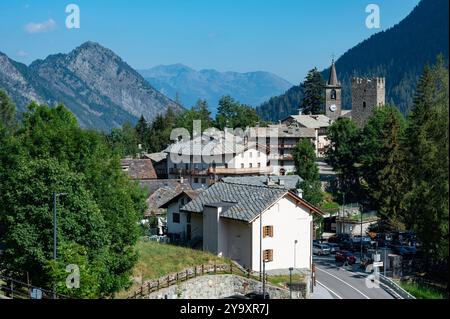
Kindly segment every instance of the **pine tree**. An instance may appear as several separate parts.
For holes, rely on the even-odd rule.
[[[449,111],[448,78],[449,74],[442,57],[439,57],[436,65],[432,67],[426,67],[420,79],[410,117],[406,134],[408,138],[405,152],[407,156],[409,179],[408,207],[407,224],[417,233],[423,244],[424,252],[427,258],[427,265],[430,265],[431,257],[437,262],[444,261],[448,264],[449,242],[449,203],[448,199],[449,193],[449,159],[448,155],[449,147],[449,125],[448,121]]]
[[[405,121],[403,117],[396,107],[386,106],[385,107],[376,109],[364,128],[362,132],[361,144],[360,169],[367,197],[370,201],[373,208],[377,209],[381,213],[381,217],[388,221],[392,226],[398,229],[403,227],[403,218],[405,210],[405,201],[404,199],[407,188],[407,176],[402,141],[404,135]]]
[[[323,109],[325,101],[324,93],[324,89],[325,82],[323,78],[321,73],[315,68],[308,72],[305,82],[301,86],[303,97],[301,101],[301,107],[304,114],[319,114],[323,113]]]

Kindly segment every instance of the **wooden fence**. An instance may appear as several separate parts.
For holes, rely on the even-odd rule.
[[[5,299],[69,299],[70,297],[63,295],[55,293],[53,291],[34,286],[30,284],[8,277],[9,276],[0,275],[0,295]]]
[[[201,276],[215,274],[232,274],[255,279],[258,274],[254,272],[244,269],[240,266],[234,263],[228,264],[207,264],[188,268],[180,272],[172,274],[153,280],[147,281],[137,290],[132,293],[128,299],[141,299],[152,293],[179,283]]]

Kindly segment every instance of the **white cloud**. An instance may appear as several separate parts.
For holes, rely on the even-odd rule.
[[[25,31],[30,34],[34,34],[46,32],[49,32],[55,29],[56,29],[56,23],[53,19],[49,19],[49,20],[39,23],[37,23],[31,22],[24,26]]]
[[[19,50],[17,53],[18,56],[20,57],[24,57],[28,56],[28,53],[27,52],[23,50]]]

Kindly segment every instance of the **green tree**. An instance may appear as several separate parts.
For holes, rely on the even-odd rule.
[[[2,90],[0,90],[0,130],[2,126],[6,131],[11,132],[15,130],[17,126],[16,112],[16,108],[14,104],[6,93]]]
[[[129,156],[136,156],[140,151],[138,147],[139,141],[140,141],[136,130],[130,123],[126,122],[122,126],[121,128],[116,128],[112,129],[110,134],[107,137],[108,142],[114,151],[122,157]],[[146,143],[143,144],[147,145]]]
[[[255,109],[249,106],[240,103],[229,96],[225,96],[220,99],[219,103],[218,112],[216,116],[216,127],[221,130],[225,128],[240,128],[244,130],[248,127],[257,126],[255,125],[261,121]]]
[[[361,150],[359,158],[361,166],[361,175],[366,195],[373,207],[380,211],[382,216],[393,226],[397,228],[402,228],[405,205],[404,196],[407,190],[407,176],[402,141],[404,136],[405,120],[397,108],[390,106],[383,106],[385,107],[375,109],[364,128],[362,132],[361,143]]]
[[[198,100],[196,104],[193,108],[189,110],[185,110],[177,119],[176,128],[184,128],[188,130],[192,137],[193,131],[193,122],[197,120],[201,121],[201,126],[202,132],[207,129],[213,127],[213,122],[211,118],[211,113],[209,112],[207,102],[203,100]]]
[[[328,128],[327,137],[330,143],[326,151],[326,162],[337,172],[339,181],[338,190],[341,194],[345,194],[345,197],[350,201],[358,200],[360,196],[361,190],[359,176],[359,166],[358,159],[360,151],[359,144],[359,130],[353,121],[347,118],[342,118],[335,122]]]
[[[449,117],[448,70],[441,55],[433,67],[426,67],[418,85],[413,107],[408,120],[408,127],[406,131],[407,141],[406,151],[408,162],[409,181],[408,204],[407,226],[411,228],[417,233],[423,244],[428,266],[433,259],[435,263],[443,261],[448,265],[449,241],[449,187],[448,183],[449,177],[449,138],[448,134],[449,130],[448,115]]]
[[[319,170],[315,161],[316,159],[314,147],[310,141],[306,139],[302,139],[296,146],[292,152],[296,169],[296,173],[304,180],[299,183],[298,187],[303,190],[303,198],[314,205],[319,205],[323,199],[323,194],[320,179]]]
[[[128,285],[131,271],[137,259],[134,249],[139,233],[138,220],[142,218],[145,207],[145,195],[136,183],[130,181],[120,168],[120,157],[108,147],[104,136],[94,131],[83,130],[79,127],[75,117],[63,105],[53,108],[32,104],[24,115],[21,128],[0,147],[0,224],[3,228],[0,234],[0,241],[6,243],[5,255],[0,262],[10,272],[18,277],[29,271],[32,282],[48,288],[52,283],[52,274],[45,270],[52,255],[52,191],[63,192],[69,194],[61,198],[58,204],[59,243],[70,245],[75,244],[86,248],[89,270],[98,277],[98,297],[110,295]]]
[[[324,80],[321,73],[315,68],[308,72],[305,81],[301,86],[302,94],[301,107],[304,114],[319,114],[323,113],[324,103],[325,103],[324,90],[325,81]]]
[[[147,148],[146,141],[147,143],[147,136],[149,132],[148,124],[146,120],[142,114],[140,118],[138,121],[138,122],[135,127],[137,142],[143,146],[145,148]]]

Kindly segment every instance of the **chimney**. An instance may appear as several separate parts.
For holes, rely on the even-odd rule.
[[[184,184],[184,177],[180,177],[180,184]]]

